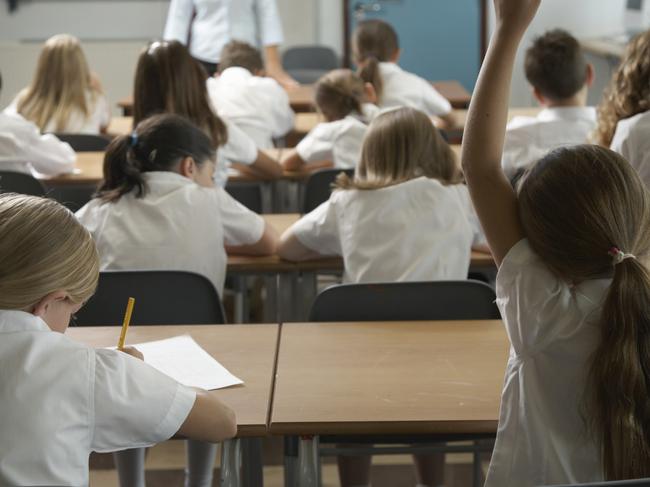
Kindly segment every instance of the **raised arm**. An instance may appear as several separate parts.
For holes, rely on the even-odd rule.
[[[470,106],[463,139],[462,154],[463,168],[473,202],[495,261],[499,265],[511,247],[524,236],[519,219],[515,192],[501,169],[501,162],[507,117],[510,87],[515,56],[522,37],[539,7],[540,0],[494,0],[496,15],[496,27],[480,72]]]

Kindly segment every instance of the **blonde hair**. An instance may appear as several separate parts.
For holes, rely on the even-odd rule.
[[[353,180],[343,173],[337,180],[338,187],[342,189],[376,189],[393,185],[423,176],[439,180],[445,184],[461,183],[462,177],[454,153],[438,132],[429,117],[420,111],[405,107],[386,112],[376,117],[371,124],[364,140],[360,162]]]
[[[364,89],[364,81],[357,75],[349,69],[338,69],[329,72],[318,80],[315,90],[315,101],[318,108],[329,122],[342,119],[353,112],[362,114],[362,104],[365,92]]]
[[[49,293],[63,289],[73,303],[81,303],[91,297],[97,285],[99,266],[97,250],[89,232],[79,223],[71,212],[55,201],[37,197],[7,193],[0,195],[0,286],[0,309],[22,310],[27,311]]]
[[[50,122],[54,122],[55,131],[64,131],[71,115],[74,111],[78,111],[85,117],[89,116],[91,108],[100,92],[91,86],[91,77],[86,59],[77,38],[66,33],[54,36],[47,40],[41,52],[34,77],[31,84],[21,96],[17,106],[17,111],[27,119],[35,123],[43,131]],[[86,97],[91,94],[90,107]]]
[[[577,283],[591,279],[611,277],[612,281],[604,299],[598,322],[600,339],[591,359],[584,403],[586,426],[599,445],[606,480],[615,480],[650,476],[650,331],[650,276],[644,264],[650,253],[650,196],[644,184],[629,163],[618,154],[598,146],[585,145],[554,150],[531,168],[522,180],[518,194],[519,211],[524,229],[531,246],[552,272],[569,283]],[[609,252],[613,247],[636,256],[615,264]],[[561,195],[570,195],[569,201]]]
[[[595,139],[598,144],[608,148],[611,144],[618,122],[623,119],[628,118],[640,113],[650,110],[650,29],[634,38],[627,46],[620,65],[614,74],[598,108],[598,124],[595,134]]]

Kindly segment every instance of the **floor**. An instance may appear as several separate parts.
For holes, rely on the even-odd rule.
[[[184,441],[173,440],[154,446],[148,453],[146,463],[146,471],[147,487],[183,487],[183,471],[185,464]],[[407,455],[373,456],[372,479],[372,487],[415,487],[415,479],[411,457]],[[283,487],[282,440],[275,438],[264,439],[264,487]],[[472,474],[472,455],[456,453],[446,455],[445,480],[445,487],[462,487],[471,486]],[[90,487],[111,487],[118,486],[117,475],[114,469],[111,455],[95,455],[91,457]],[[323,487],[339,487],[337,468],[333,459],[327,458],[323,460]],[[215,464],[214,486],[219,486],[218,457]],[[487,469],[487,461],[483,461],[483,471]]]

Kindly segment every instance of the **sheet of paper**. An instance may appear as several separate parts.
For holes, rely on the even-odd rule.
[[[179,382],[187,386],[211,390],[234,386],[244,382],[232,374],[194,341],[188,334],[167,339],[130,345],[138,349],[144,356],[144,361],[148,364]]]

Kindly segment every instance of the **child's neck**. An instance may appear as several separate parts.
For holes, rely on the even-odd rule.
[[[587,90],[581,90],[573,96],[568,98],[556,100],[545,99],[544,101],[540,103],[543,107],[548,108],[556,108],[579,107],[583,107],[587,106]]]

